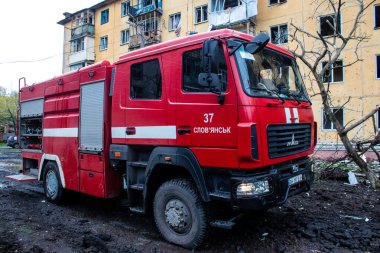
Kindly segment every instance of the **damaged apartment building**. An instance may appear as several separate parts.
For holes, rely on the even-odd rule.
[[[153,44],[184,36],[207,31],[212,26],[218,29],[223,28],[228,28],[251,34],[255,34],[255,20],[257,13],[257,0],[183,0],[177,1],[169,0],[108,0],[74,13],[64,13],[65,18],[57,23],[65,27],[64,32],[64,47],[63,72],[67,72],[103,60],[115,61],[123,53]]]
[[[327,9],[321,14],[314,18],[309,18],[316,13],[312,6],[314,0],[154,0],[107,0],[74,13],[64,13],[64,18],[57,23],[64,27],[63,56],[63,72],[72,71],[99,61],[106,60],[113,62],[118,60],[119,56],[133,50],[177,38],[207,31],[212,27],[217,29],[228,28],[253,35],[264,32],[270,36],[271,42],[285,48],[292,48],[292,44],[287,35],[291,29],[291,22],[310,32],[320,31],[322,35],[328,37],[330,32],[328,22],[335,22],[331,12]],[[363,60],[348,69],[344,67],[345,62],[350,62],[355,55],[354,49],[347,48],[335,65],[330,68],[330,74],[326,79],[331,83],[330,88],[334,97],[336,115],[343,125],[361,117],[380,104],[380,0],[376,0],[366,11],[360,29],[371,37],[358,51]],[[323,112],[319,96],[312,96],[315,119],[319,127],[319,143],[333,146],[338,143],[338,138],[334,127]],[[342,33],[347,32],[351,16],[349,8],[344,8],[338,20],[340,24],[339,28]],[[355,133],[359,138],[367,138],[374,128],[370,125],[366,125]],[[376,129],[380,129],[380,115],[376,115]],[[313,43],[311,38],[304,38],[305,44]],[[343,108],[339,108],[347,101],[348,96],[352,100]],[[311,84],[304,78],[309,91],[311,91]],[[305,78],[307,70],[300,65]]]

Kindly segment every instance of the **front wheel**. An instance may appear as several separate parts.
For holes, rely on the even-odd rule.
[[[170,242],[184,247],[193,249],[201,244],[205,235],[207,227],[207,220],[204,206],[194,186],[190,181],[183,179],[175,179],[166,182],[159,187],[154,199],[154,217],[157,228],[165,239]]]
[[[64,190],[61,183],[60,177],[58,172],[58,168],[55,162],[48,161],[45,166],[43,181],[44,191],[45,195],[48,200],[49,201],[53,203],[57,203],[61,202],[63,196],[63,192]]]

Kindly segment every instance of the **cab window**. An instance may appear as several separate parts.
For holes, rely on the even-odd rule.
[[[158,60],[152,60],[144,62],[131,65],[131,80],[130,97],[133,99],[160,99],[162,94],[162,77],[159,62]]]
[[[185,92],[211,92],[210,87],[201,86],[198,82],[198,76],[201,72],[201,56],[202,50],[198,49],[196,50],[188,51],[183,54],[182,60],[183,64],[182,69],[182,90]],[[220,79],[221,83],[221,91],[226,91],[227,87],[227,67],[224,55],[221,56],[219,67],[219,73],[217,73]]]

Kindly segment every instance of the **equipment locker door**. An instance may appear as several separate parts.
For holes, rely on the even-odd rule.
[[[81,85],[80,94],[80,114],[79,137],[80,167],[80,191],[87,194],[99,197],[104,197],[105,193],[104,186],[104,138],[104,81],[100,81],[92,83]]]
[[[228,70],[230,67],[228,62],[225,61],[226,57],[221,57],[220,69],[218,74],[223,85],[222,89],[225,94],[225,100],[223,104],[218,104],[218,95],[210,91],[209,87],[203,87],[198,84],[198,75],[201,71],[201,45],[197,45],[190,48],[180,49],[174,56],[178,58],[173,62],[182,63],[176,65],[177,70],[171,70],[175,73],[178,81],[175,88],[176,94],[177,145],[190,147],[211,148],[229,148],[236,147],[237,125],[237,104],[236,91],[232,75]]]

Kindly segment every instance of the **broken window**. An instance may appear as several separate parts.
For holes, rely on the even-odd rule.
[[[83,67],[85,67],[86,63],[85,65],[85,62],[81,62],[83,63],[73,64],[75,65],[70,65],[70,71],[73,71],[79,69]]]
[[[178,28],[179,25],[180,27],[181,19],[181,13],[177,13],[175,14],[169,15],[169,31],[172,31]]]
[[[324,130],[331,130],[335,129],[335,128],[332,121],[330,120],[328,116],[322,108],[322,126]],[[343,126],[344,122],[344,110],[343,108],[337,109],[333,108],[335,109],[332,109],[335,116],[341,125]]]
[[[106,50],[108,47],[108,36],[103,36],[105,37],[101,37],[100,40],[100,47],[99,47],[101,51],[104,50]]]
[[[121,5],[121,15],[124,16],[128,15],[130,12],[131,8],[130,1],[124,1],[126,2],[122,2]]]
[[[195,8],[195,24],[201,23],[207,21],[208,19],[208,15],[207,11],[208,7],[207,5],[203,5]]]
[[[323,82],[326,83],[343,82],[344,78],[343,67],[343,62],[342,60],[338,60],[328,68],[324,74],[323,78]],[[328,63],[326,62],[322,62],[322,68],[324,68]]]
[[[224,10],[228,10],[226,9],[231,8],[238,7],[236,6],[242,5],[243,1],[241,0],[212,0],[211,3],[211,12],[216,12]]]
[[[288,0],[269,0],[269,5],[274,5],[286,2]]]
[[[121,31],[120,40],[120,45],[123,45],[129,42],[129,31],[130,30],[126,29]]]
[[[77,39],[76,39],[72,41],[71,42],[71,53],[79,52],[80,51],[84,50],[84,37],[81,38]]]
[[[288,43],[288,25],[286,24],[282,24],[284,25],[278,25],[271,27],[271,42],[275,44],[284,44]]]
[[[131,67],[131,78],[130,97],[133,99],[160,99],[162,94],[162,77],[160,69],[159,60],[151,60],[141,63],[133,64]]]
[[[153,4],[153,1],[151,0],[142,0],[142,7],[146,7]]]
[[[330,15],[328,15],[319,17],[319,28],[320,34],[324,37],[333,36],[339,33],[340,35],[341,31],[341,18],[339,14],[337,17],[337,22],[334,14]]]
[[[374,6],[375,10],[374,9],[375,21],[375,29],[379,29],[380,27],[380,5],[378,5]]]

